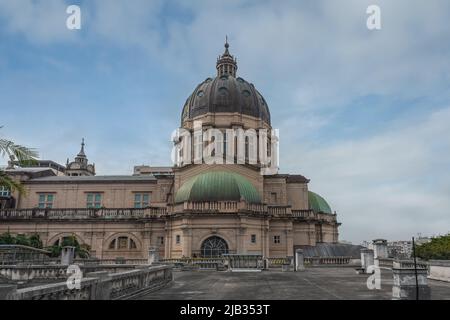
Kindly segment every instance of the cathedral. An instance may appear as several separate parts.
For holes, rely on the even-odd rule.
[[[101,176],[95,174],[95,164],[89,163],[84,138],[80,150],[72,162],[68,159],[65,166],[52,161],[41,160],[29,167],[22,167],[10,160],[6,173],[21,182],[26,190],[25,195],[0,188],[0,233],[23,234],[38,234],[46,247],[58,244],[66,237],[74,236],[80,244],[89,246],[91,258],[114,259],[120,257],[131,259],[147,258],[149,250],[157,250],[161,258],[200,257],[215,257],[224,254],[256,254],[272,258],[294,256],[295,249],[338,243],[339,222],[325,199],[308,189],[309,179],[299,174],[261,174],[262,162],[250,160],[249,139],[245,140],[242,153],[243,161],[234,163],[216,161],[210,164],[198,159],[194,151],[182,150],[184,158],[192,161],[177,161],[170,167],[135,166],[133,174],[120,176],[111,175]],[[237,60],[229,51],[229,45],[226,41],[224,53],[216,60],[216,76],[200,83],[186,101],[181,111],[180,128],[194,136],[193,144],[207,146],[202,135],[195,137],[195,130],[205,131],[212,128],[223,135],[220,141],[224,149],[238,149],[227,129],[259,132],[263,129],[272,130],[272,121],[268,104],[253,84],[237,75]],[[269,140],[268,153],[275,153]],[[181,139],[174,139],[174,144],[179,146]],[[263,138],[257,133],[256,144]]]

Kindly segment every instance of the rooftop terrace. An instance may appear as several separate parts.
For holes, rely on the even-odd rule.
[[[193,272],[174,272],[174,281],[168,286],[158,291],[145,295],[140,299],[153,300],[169,300],[173,299],[182,300],[248,300],[273,300],[277,299],[288,300],[307,300],[312,299],[327,300],[331,299],[338,300],[361,300],[368,299],[373,300],[392,299],[393,272],[389,270],[382,270],[381,290],[369,290],[366,285],[368,275],[356,274],[355,269],[342,267],[338,268],[324,268],[308,268],[302,272],[284,272],[274,271],[252,272],[211,272],[207,271]],[[450,283],[432,280],[428,280],[432,299],[450,299]]]

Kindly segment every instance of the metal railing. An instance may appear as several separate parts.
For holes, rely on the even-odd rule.
[[[20,245],[0,245],[0,265],[5,265],[28,264],[47,264],[51,262],[50,253],[52,252],[41,249]]]

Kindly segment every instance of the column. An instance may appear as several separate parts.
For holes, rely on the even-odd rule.
[[[303,250],[301,249],[296,249],[295,256],[296,257],[295,262],[295,271],[303,271],[305,270],[304,263],[304,259]]]
[[[387,240],[381,239],[375,239],[374,241],[373,239],[374,257],[375,259],[382,258],[388,258],[387,244]]]
[[[183,234],[182,243],[182,256],[187,257],[192,257],[192,232],[190,228],[186,227],[185,226],[182,230],[182,236]]]
[[[172,253],[171,255],[172,250],[171,249],[172,242],[172,238],[171,225],[170,227],[169,222],[166,221],[165,228],[165,259],[169,259],[172,258]]]
[[[293,245],[294,243],[293,238],[292,225],[290,225],[290,229],[286,229],[285,231],[286,239],[286,256],[289,257],[293,257],[294,253],[293,252]]]
[[[364,273],[367,273],[368,267],[372,265],[374,265],[374,251],[370,249],[361,249],[361,268],[364,269]]]
[[[246,251],[245,240],[247,230],[247,228],[243,227],[239,227],[239,228],[237,231],[237,254],[246,254],[247,250]]]
[[[148,264],[151,265],[155,264],[159,262],[159,251],[157,248],[153,247],[152,247],[148,249]]]
[[[62,248],[61,255],[60,259],[61,265],[69,265],[73,264],[73,262],[75,254],[75,247],[67,246],[66,246]]]

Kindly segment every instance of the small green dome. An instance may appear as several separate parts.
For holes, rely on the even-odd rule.
[[[247,203],[261,203],[260,195],[254,186],[249,180],[242,176],[233,172],[217,171],[212,171],[195,176],[184,183],[177,192],[175,198],[175,203],[189,202],[216,201],[240,201],[242,197]]]
[[[319,195],[313,192],[309,191],[308,192],[309,208],[313,210],[313,211],[317,213],[320,212],[329,214],[333,214],[331,208],[325,199],[323,198]]]

